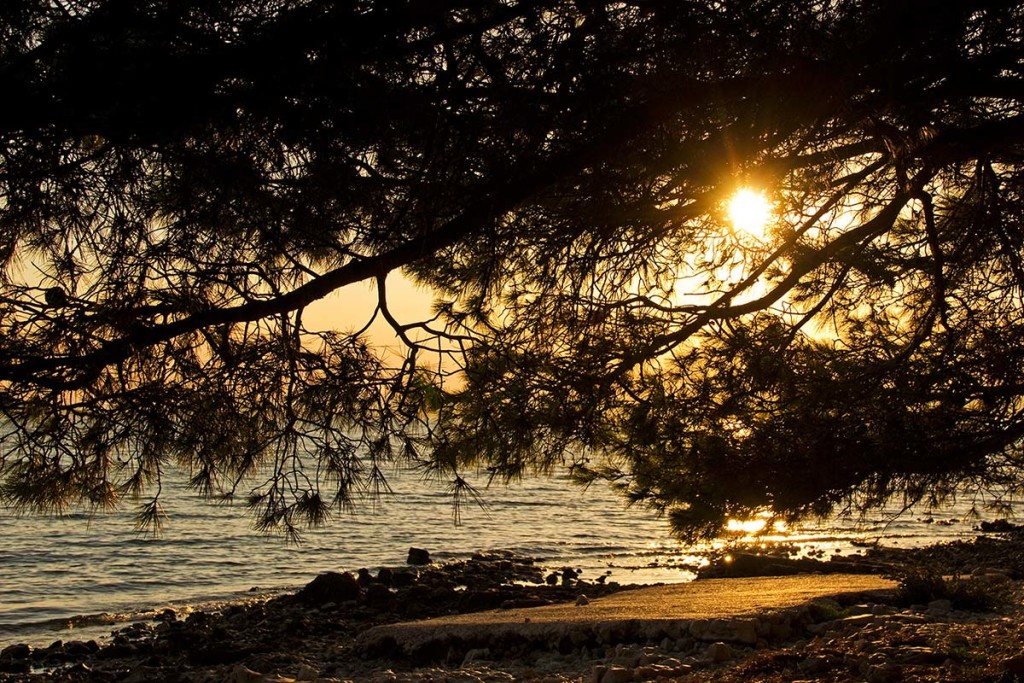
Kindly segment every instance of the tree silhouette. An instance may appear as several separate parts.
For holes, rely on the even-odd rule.
[[[160,477],[182,467],[203,494],[247,496],[260,528],[293,532],[382,487],[388,462],[419,463],[466,496],[470,473],[505,481],[567,462],[580,480],[611,479],[631,498],[665,510],[688,538],[713,535],[729,517],[766,509],[787,520],[902,498],[939,501],[965,486],[1020,491],[1024,343],[1022,246],[1022,3],[988,0],[942,3],[874,0],[719,2],[708,0],[415,2],[18,0],[0,18],[0,72],[7,105],[0,110],[0,411],[0,497],[22,510],[60,511],[81,502],[102,509],[135,499],[142,524],[160,521]],[[393,326],[406,351],[396,363],[366,341],[365,329],[316,331],[303,322],[308,305],[360,281],[377,284],[377,316]],[[388,311],[387,276],[397,270],[434,290],[437,300],[432,319],[402,324]],[[775,211],[762,236],[732,227],[725,204],[741,186],[764,192]]]

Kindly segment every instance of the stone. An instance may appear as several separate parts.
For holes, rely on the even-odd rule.
[[[590,601],[589,600],[586,595],[582,594],[576,598],[575,604],[577,607],[582,606],[588,605]]]
[[[639,663],[639,656],[634,654],[625,654],[613,657],[608,661],[609,665],[632,669],[636,667]]]
[[[947,616],[952,609],[952,602],[947,599],[940,599],[938,600],[934,600],[928,603],[926,613],[932,616]]]
[[[940,664],[947,659],[947,654],[928,647],[917,646],[915,647],[905,647],[900,649],[896,654],[894,658],[898,663],[912,665]]]
[[[360,586],[364,588],[371,584],[376,582],[376,579],[372,575],[368,569],[364,567],[357,570],[357,575],[356,579]]]
[[[357,599],[361,593],[361,589],[356,579],[350,574],[346,572],[325,572],[316,577],[297,593],[296,597],[301,601],[309,605],[318,606],[331,602],[340,603]]]
[[[606,670],[601,678],[600,683],[631,683],[634,679],[634,671],[620,666],[611,666]]]
[[[63,647],[63,652],[69,656],[74,657],[83,657],[92,654],[92,650],[87,643],[85,643],[80,640],[73,640],[66,643]]]
[[[729,629],[729,637],[725,640],[751,645],[756,644],[758,639],[758,623],[756,619],[736,619],[731,622]]]
[[[708,646],[704,653],[704,660],[709,662],[718,663],[730,660],[734,654],[732,647],[723,642],[715,642]]]
[[[431,564],[430,553],[424,549],[414,547],[410,547],[408,553],[407,560],[407,564],[412,565],[419,565],[419,566]]]
[[[296,681],[314,681],[319,678],[320,673],[318,669],[307,664],[303,664],[296,673]]]
[[[0,660],[5,661],[23,660],[29,658],[31,654],[31,649],[29,645],[22,643],[11,645],[0,650]]]
[[[1004,671],[1014,676],[1024,676],[1024,655],[1018,655],[1003,660],[1000,664],[1000,668]]]
[[[391,587],[394,581],[394,572],[390,568],[384,567],[379,569],[378,574],[376,578],[378,582],[386,586]]]
[[[393,571],[391,582],[391,586],[396,588],[412,586],[419,581],[419,571],[413,568],[406,568]]]
[[[879,664],[870,666],[865,675],[865,680],[869,683],[892,683],[902,680],[902,671],[901,667],[888,664]]]
[[[830,668],[829,660],[825,657],[819,656],[810,656],[796,666],[802,673],[809,674],[819,674],[827,672]]]
[[[602,679],[605,674],[607,670],[607,666],[601,665],[594,665],[591,671],[591,683],[601,683]]]
[[[157,680],[160,672],[159,668],[155,667],[141,666],[131,668],[126,678],[121,679],[122,683],[149,683],[154,680]]]
[[[380,583],[373,582],[365,587],[365,600],[367,604],[379,606],[390,604],[394,599],[394,595],[388,587]]]
[[[694,638],[700,640],[708,630],[709,624],[708,620],[704,619],[694,619],[689,623],[688,630],[689,634]]]
[[[759,623],[757,619],[751,618],[735,618],[733,619],[718,619],[708,620],[698,619],[690,622],[687,629],[690,636],[698,640],[702,640],[706,642],[723,641],[753,645],[757,643],[759,635]]]
[[[264,676],[260,673],[249,669],[243,665],[237,665],[232,671],[229,679],[231,683],[262,683]]]

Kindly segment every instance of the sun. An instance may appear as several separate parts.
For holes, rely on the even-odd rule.
[[[772,205],[763,193],[749,188],[739,188],[729,200],[727,206],[728,215],[734,230],[759,238],[763,238],[765,229],[772,215]]]

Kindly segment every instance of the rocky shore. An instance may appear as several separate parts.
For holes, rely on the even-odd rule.
[[[505,554],[481,554],[467,561],[321,574],[296,594],[190,613],[165,612],[157,621],[130,624],[102,642],[58,641],[43,649],[15,643],[0,650],[0,681],[76,682],[282,683],[292,681],[579,681],[601,683],[640,681],[899,681],[1024,681],[1024,610],[1020,601],[1024,568],[1024,531],[1012,527],[974,539],[917,550],[875,548],[859,557],[809,563],[782,555],[725,554],[703,572],[707,576],[749,577],[852,570],[886,573],[900,578],[899,589],[818,600],[800,606],[733,618],[682,620],[655,633],[641,619],[623,620],[602,629],[577,630],[574,637],[533,639],[514,633],[476,643],[471,637],[442,639],[410,650],[368,636],[376,626],[483,610],[507,610],[560,603],[583,604],[631,587],[580,576],[572,567],[543,571],[533,560]]]

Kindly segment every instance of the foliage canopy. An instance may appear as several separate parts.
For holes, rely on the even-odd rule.
[[[11,0],[0,18],[0,80],[7,104],[0,111],[0,438],[0,497],[20,509],[58,511],[81,502],[101,508],[136,499],[141,521],[159,520],[160,477],[175,465],[206,495],[247,495],[260,527],[296,531],[382,486],[388,462],[418,462],[465,494],[470,474],[506,480],[568,462],[579,479],[611,478],[633,499],[663,509],[688,538],[714,535],[729,517],[767,509],[786,519],[878,504],[894,496],[939,499],[966,485],[1017,493],[1021,488],[1024,393],[1024,173],[1024,3],[1007,1],[769,0],[486,0],[473,2],[273,0]],[[406,350],[398,361],[368,343],[364,329],[312,330],[303,315],[314,302],[364,281],[377,284],[377,316],[392,325]],[[399,323],[388,309],[386,278],[397,270],[434,290],[437,302],[431,320]],[[774,207],[772,223],[757,237],[731,228],[724,205],[743,186],[763,190]]]

